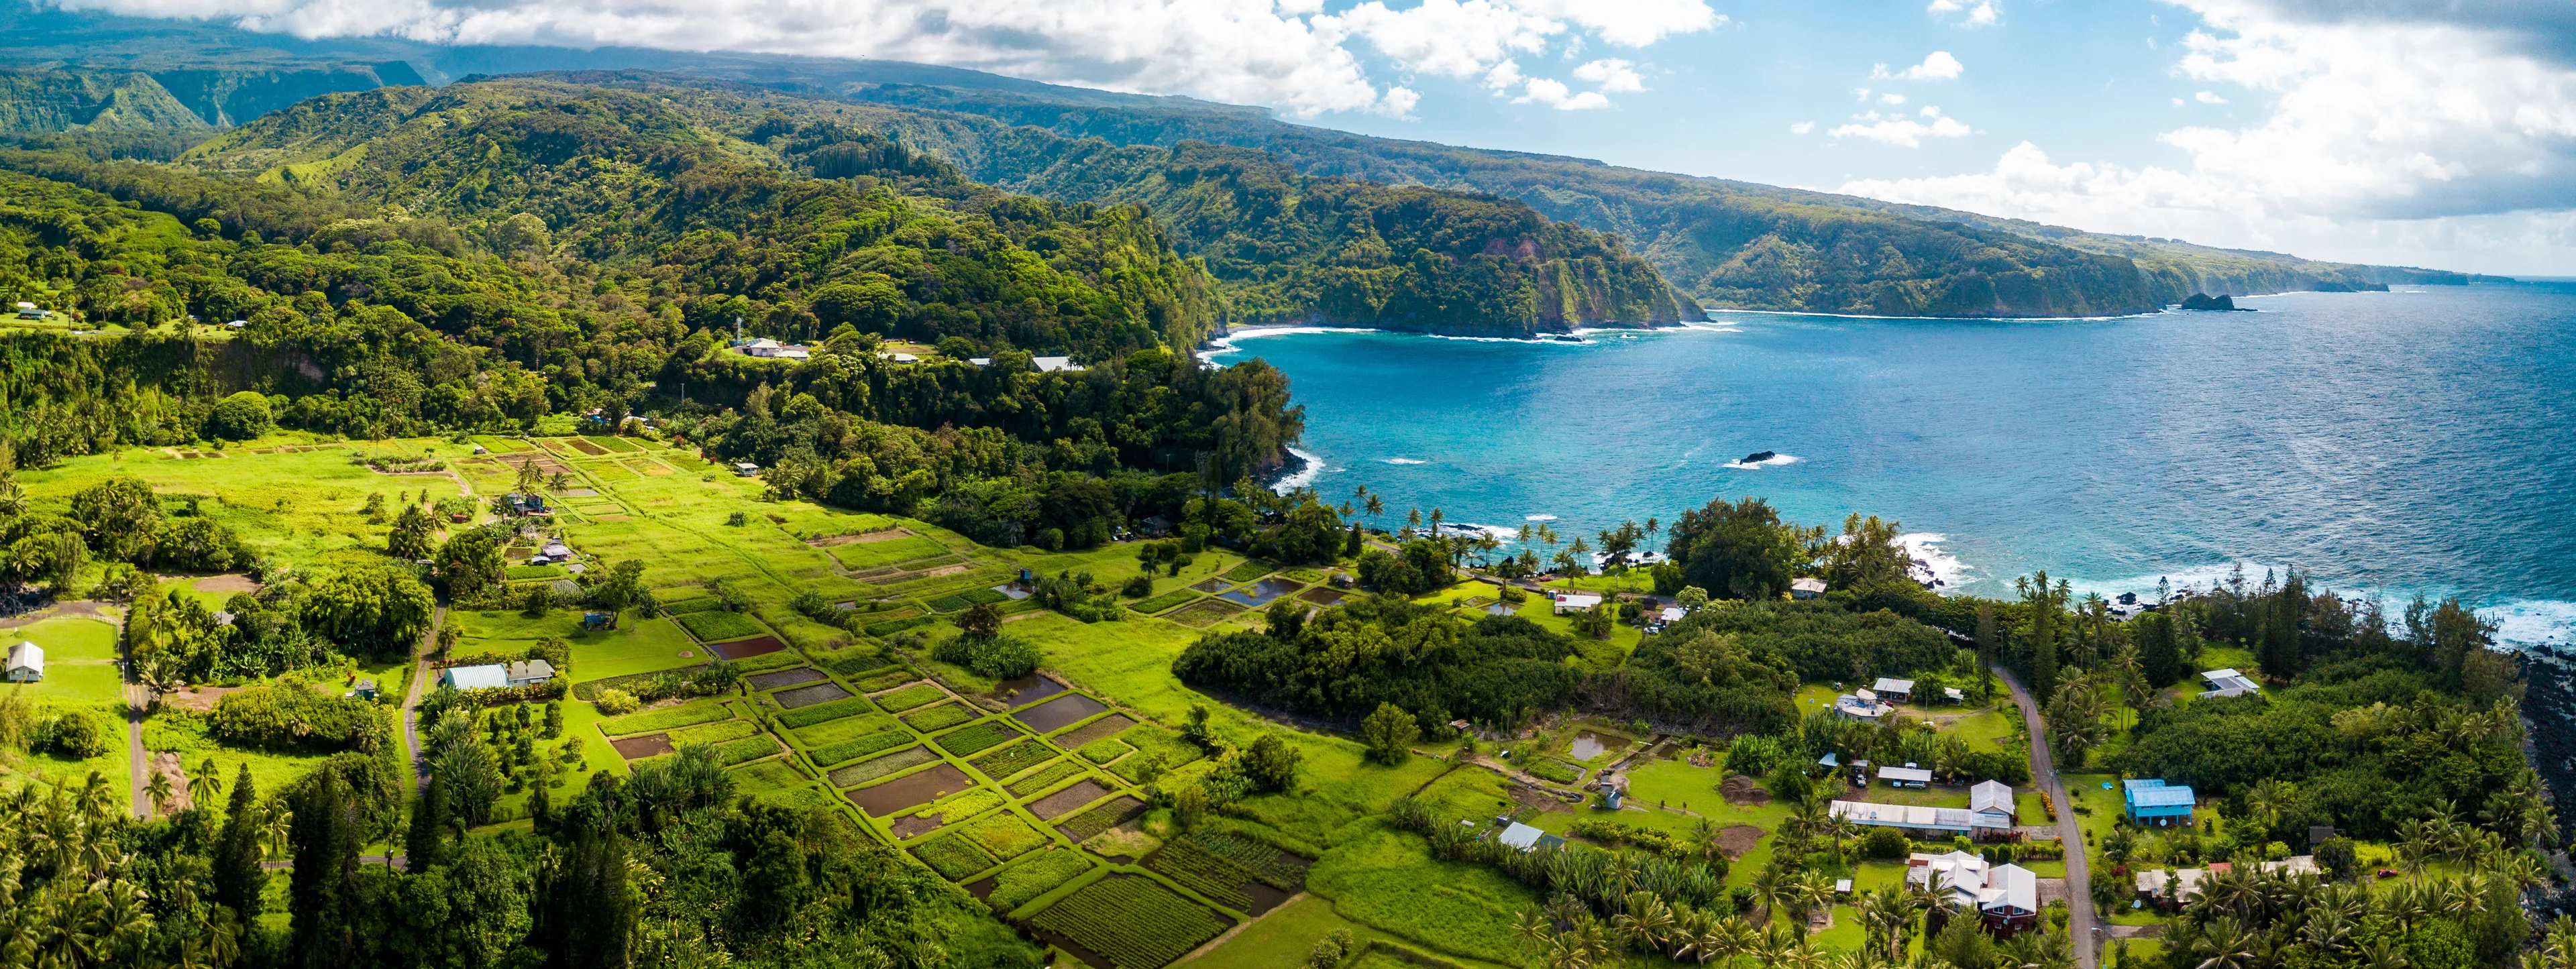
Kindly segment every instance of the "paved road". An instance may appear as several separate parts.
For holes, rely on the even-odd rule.
[[[434,648],[449,607],[440,604],[434,611],[433,624],[428,630],[418,651],[401,710],[403,737],[410,758],[415,768],[417,783],[425,787],[427,776],[422,761],[416,722],[416,708],[429,672],[429,657]]]
[[[2022,712],[2030,741],[2030,754],[2033,777],[2059,809],[2059,834],[2064,845],[2068,888],[2069,932],[2078,964],[2089,969],[2097,965],[2096,952],[2099,942],[2089,887],[2089,874],[2081,825],[2054,767],[2038,705],[2030,694],[2009,671],[1997,667],[1996,675],[2007,687]]]
[[[128,752],[130,768],[130,803],[137,818],[150,818],[152,805],[147,794],[149,766],[149,757],[143,742],[143,725],[145,710],[149,701],[148,689],[140,684],[128,682],[121,687],[128,705],[126,716],[128,724]]]

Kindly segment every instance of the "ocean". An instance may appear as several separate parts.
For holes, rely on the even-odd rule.
[[[1411,507],[1503,531],[1545,520],[1567,539],[1651,516],[1666,522],[1714,498],[1761,496],[1798,522],[1838,527],[1849,512],[1896,519],[1947,590],[2008,596],[2011,578],[2042,569],[2086,592],[2153,592],[2160,579],[2204,587],[2241,565],[2251,578],[2292,566],[2348,596],[2460,595],[2500,625],[2499,639],[2517,644],[2576,643],[2576,522],[2564,517],[2576,495],[2576,282],[2239,298],[2252,312],[2176,312],[2085,320],[1928,320],[1721,312],[1705,323],[1653,331],[1588,330],[1580,343],[1451,338],[1349,330],[1238,331],[1206,354],[1219,364],[1259,357],[1284,370],[1306,412],[1304,480],[1336,504],[1362,485],[1386,496],[1389,528]]]

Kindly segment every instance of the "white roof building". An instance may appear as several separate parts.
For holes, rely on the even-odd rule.
[[[441,671],[439,679],[440,684],[461,690],[484,689],[504,689],[510,686],[506,669],[502,664],[486,664],[474,666],[452,667]]]
[[[1878,702],[1874,695],[1864,690],[1857,695],[1844,693],[1836,698],[1835,711],[1845,717],[1866,722],[1876,722],[1893,712],[1894,706]]]
[[[1072,362],[1069,356],[1041,356],[1033,358],[1032,362],[1040,372],[1083,372],[1086,368]]]
[[[1970,787],[1971,826],[1983,829],[2010,829],[2016,825],[2017,807],[2014,794],[2010,786],[1996,780],[1987,780]]]
[[[1892,827],[1947,834],[1968,834],[1971,830],[1970,812],[1964,809],[1915,806],[1838,800],[1831,803],[1832,816],[1847,818],[1860,825]]]
[[[1597,594],[1565,593],[1557,593],[1553,595],[1554,611],[1560,613],[1589,610],[1602,603],[1603,597]]]
[[[2212,688],[2199,694],[2203,698],[2240,696],[2261,691],[2259,685],[2234,668],[2227,668],[2203,672],[2201,676]]]
[[[1877,773],[1878,778],[1900,786],[1910,785],[1917,786],[1927,786],[1933,779],[1932,770],[1910,766],[1881,766]]]
[[[1915,681],[1881,677],[1874,682],[1873,689],[1880,694],[1895,694],[1911,696]]]
[[[1659,614],[1661,621],[1667,623],[1677,622],[1686,617],[1687,613],[1682,607],[1676,606],[1663,607]]]
[[[31,641],[23,641],[9,648],[6,659],[5,679],[10,682],[30,682],[42,680],[45,672],[45,658],[43,649]]]
[[[508,686],[514,687],[541,684],[552,679],[556,672],[548,660],[541,659],[510,662],[506,667],[505,678]]]
[[[2037,874],[2013,864],[1990,866],[1982,857],[1964,852],[1954,851],[1941,854],[1914,853],[1909,857],[1908,883],[1945,896],[1963,908],[1972,908],[1986,915],[2036,914],[2039,910]]]
[[[1823,579],[1808,577],[1793,580],[1790,587],[1793,599],[1809,599],[1819,597],[1827,591],[1828,585]]]
[[[1513,822],[1497,836],[1497,840],[1504,845],[1524,852],[1533,850],[1545,834],[1542,830],[1519,822]]]

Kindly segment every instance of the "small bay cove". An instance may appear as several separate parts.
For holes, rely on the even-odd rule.
[[[2546,283],[2240,298],[2254,313],[2174,313],[2075,321],[1882,319],[1726,312],[1688,328],[1591,331],[1580,344],[1305,329],[1238,332],[1207,355],[1221,364],[1260,356],[1287,373],[1308,416],[1300,477],[1336,503],[1364,484],[1392,503],[1380,526],[1401,525],[1405,507],[1441,508],[1447,520],[1504,529],[1545,520],[1570,539],[1626,520],[1671,519],[1715,497],[1763,496],[1799,522],[1835,525],[1850,511],[1901,519],[1911,547],[1955,590],[2002,596],[2011,578],[2042,567],[2090,592],[2152,591],[2160,579],[2205,587],[2241,563],[2256,580],[2265,568],[2296,567],[2347,595],[2463,594],[2503,627],[2498,637],[2516,643],[2576,642],[2576,532],[2559,515],[2576,488],[2576,284]]]

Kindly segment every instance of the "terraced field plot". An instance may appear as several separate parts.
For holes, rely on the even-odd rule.
[[[764,691],[822,680],[825,674],[808,666],[789,669],[752,675],[744,678],[758,691]]]
[[[827,682],[777,693],[772,696],[782,707],[790,710],[811,705],[850,698],[852,694],[835,683]]]
[[[1135,721],[1124,714],[1113,714],[1055,738],[1058,745],[1070,749],[1077,749],[1097,740],[1112,737],[1135,725]]]
[[[1032,814],[1042,820],[1051,821],[1109,794],[1110,790],[1095,780],[1085,779],[1077,784],[1027,805]]]
[[[1231,921],[1178,895],[1145,877],[1115,875],[1084,887],[1038,914],[1030,923],[1035,929],[1058,937],[1103,960],[1114,969],[1154,969],[1169,963],[1231,927]]]
[[[929,803],[973,786],[973,781],[961,770],[952,765],[944,764],[888,782],[845,792],[850,801],[868,813],[880,817]]]
[[[1055,731],[1106,711],[1108,706],[1092,698],[1081,694],[1065,694],[1047,702],[1015,713],[1012,718],[1041,734]]]

